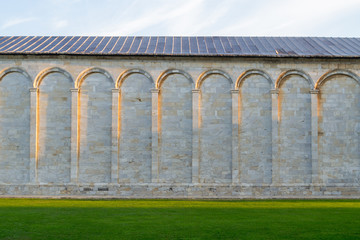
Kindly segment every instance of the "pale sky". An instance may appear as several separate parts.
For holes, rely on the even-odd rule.
[[[0,35],[12,36],[16,35],[47,36],[67,35],[120,36],[126,35],[137,36],[272,36],[310,36],[333,37],[360,37],[360,0],[1,0]]]

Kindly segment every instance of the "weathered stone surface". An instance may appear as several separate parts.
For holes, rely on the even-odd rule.
[[[279,139],[278,144],[278,155],[275,161],[279,161],[277,172],[279,178],[278,183],[303,183],[307,184],[311,183],[311,110],[310,91],[311,87],[305,79],[299,76],[294,76],[292,75],[284,79],[279,89],[278,122],[278,135]]]
[[[119,140],[119,182],[124,183],[142,183],[151,182],[151,99],[151,94],[150,90],[153,86],[153,82],[142,75],[138,74],[133,74],[125,80],[121,87],[120,99]]]
[[[40,84],[38,96],[39,96],[38,129],[39,127],[38,152],[38,182],[49,183],[70,182],[70,169],[71,120],[71,93],[69,89],[72,88],[73,84],[72,80],[60,73],[52,73],[43,78]]]
[[[328,79],[320,88],[321,93],[319,96],[319,112],[321,117],[319,119],[319,165],[321,180],[325,185],[337,183],[355,184],[360,186],[360,152],[359,148],[360,144],[360,86],[357,82],[350,78],[345,76],[335,76]]]
[[[244,80],[240,89],[239,102],[239,115],[240,113],[239,130],[238,134],[239,136],[239,158],[238,163],[241,169],[240,176],[240,183],[257,184],[271,184],[272,158],[271,145],[272,147],[271,127],[271,98],[270,93],[271,87],[271,83],[261,75],[252,75]]]
[[[213,75],[206,78],[202,85],[200,93],[201,97],[200,109],[199,148],[200,155],[199,160],[200,164],[199,171],[199,175],[200,183],[231,183],[231,161],[232,157],[231,152],[232,142],[231,97],[231,84],[228,79],[227,79],[222,76]]]
[[[190,58],[160,57],[42,56],[28,56],[2,55],[0,64],[0,195],[100,196],[154,198],[240,198],[255,197],[259,198],[286,197],[360,197],[360,152],[359,148],[360,120],[360,59],[311,59],[194,57]]]
[[[103,183],[110,182],[111,162],[111,126],[112,122],[111,113],[111,90],[113,86],[113,81],[104,75],[99,73],[93,73],[85,78],[80,88],[80,110],[78,113],[78,118],[80,122],[79,126],[80,130],[78,152],[79,150],[79,182],[92,183]]]
[[[192,110],[191,91],[193,87],[191,82],[186,78],[179,74],[168,76],[161,86],[159,96],[159,129],[159,157],[160,161],[159,166],[159,182],[182,183],[187,183],[191,182],[192,139]]]
[[[27,183],[29,180],[29,171],[30,125],[30,95],[29,88],[32,86],[30,80],[20,73],[14,72],[3,77],[0,82],[0,183]]]

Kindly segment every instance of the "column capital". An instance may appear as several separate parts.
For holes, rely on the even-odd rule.
[[[271,94],[279,94],[279,89],[272,89],[270,90]]]
[[[310,90],[310,94],[318,94],[321,92],[317,89],[312,89],[314,90]]]
[[[71,88],[70,91],[73,92],[79,92],[79,88]]]
[[[29,91],[32,92],[37,92],[38,90],[38,88],[30,88]]]
[[[159,93],[159,89],[158,89],[154,88],[156,89],[151,89],[151,93]]]
[[[112,93],[116,93],[120,92],[120,89],[116,88],[113,88],[112,91]]]
[[[237,89],[233,89],[229,91],[232,93],[230,94],[238,94],[239,92],[239,90]]]
[[[192,93],[199,93],[200,91],[200,89],[194,89],[193,88]]]

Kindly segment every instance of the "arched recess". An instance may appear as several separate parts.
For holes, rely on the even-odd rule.
[[[216,75],[220,75],[227,79],[230,83],[232,86],[233,82],[230,76],[230,75],[223,71],[221,70],[213,69],[204,72],[199,76],[196,82],[195,89],[200,89],[201,86],[204,80],[211,75],[216,74]]]
[[[198,133],[199,138],[198,143],[199,171],[199,183],[230,183],[232,180],[231,172],[232,160],[232,102],[231,91],[233,83],[229,75],[219,70],[210,70],[200,75],[196,85],[199,90],[199,105],[198,124],[199,128]]]
[[[130,69],[121,73],[116,82],[116,87],[119,88],[119,97],[117,113],[118,119],[118,128],[117,130],[118,144],[117,148],[119,169],[118,171],[120,183],[145,183],[151,181],[151,170],[152,138],[151,105],[152,101],[151,96],[151,89],[155,87],[152,77],[146,71],[139,69]]]
[[[17,67],[5,68],[0,73],[0,140],[1,144],[0,151],[0,182],[5,183],[25,183],[29,181],[30,133],[30,94],[29,90],[32,86],[32,82],[30,76],[22,69]]]
[[[123,71],[118,77],[115,84],[115,88],[119,88],[120,89],[122,85],[126,78],[133,74],[139,74],[143,75],[147,78],[153,83],[154,83],[153,79],[149,73],[141,69],[130,69]]]
[[[49,67],[40,72],[36,77],[34,81],[33,86],[34,88],[38,88],[40,85],[43,79],[48,75],[52,73],[60,73],[64,75],[67,78],[73,82],[75,82],[74,81],[71,75],[65,70],[61,68],[55,67]]]
[[[91,67],[87,69],[86,69],[79,74],[75,82],[75,88],[79,88],[86,77],[91,74],[97,73],[105,75],[108,79],[111,79],[114,83],[113,79],[109,73],[105,70],[100,68],[95,67]]]
[[[238,78],[235,84],[235,89],[239,89],[242,85],[242,84],[245,80],[247,78],[253,75],[259,75],[266,79],[272,87],[273,83],[273,82],[270,76],[265,72],[261,70],[255,69],[251,69],[242,73]]]
[[[187,183],[191,182],[192,146],[192,91],[194,83],[189,74],[181,70],[174,69],[170,69],[160,74],[155,85],[159,89],[158,100],[158,125],[159,133],[158,137],[159,175],[159,182],[170,183]]]
[[[37,76],[33,84],[34,88],[38,88],[37,95],[38,99],[37,116],[37,126],[38,130],[37,145],[38,177],[39,182],[50,183],[61,183],[70,181],[71,137],[71,94],[70,90],[74,84],[73,80],[70,74],[61,68],[56,67],[53,67],[42,70]]]
[[[271,96],[270,92],[273,87],[273,82],[268,74],[261,70],[253,69],[241,74],[237,80],[235,88],[239,90],[238,109],[239,113],[238,126],[239,126],[238,133],[239,145],[238,143],[239,155],[238,163],[241,170],[240,179],[240,183],[253,184],[267,184],[271,183],[272,173],[272,141]]]
[[[0,82],[7,74],[11,73],[15,73],[16,72],[21,74],[26,78],[31,81],[31,78],[27,72],[21,68],[17,67],[8,67],[10,68],[6,68],[1,71],[0,72]]]
[[[306,73],[300,70],[289,70],[280,74],[275,83],[275,89],[278,89],[281,85],[284,80],[285,79],[292,75],[297,75],[301,77],[307,81],[311,87],[312,88],[314,88],[314,84],[310,76]]]
[[[354,184],[359,187],[360,179],[360,120],[360,80],[358,76],[350,71],[337,69],[326,73],[317,81],[316,88],[320,90],[318,96],[318,145],[319,167],[320,178],[323,183],[328,184]]]
[[[111,139],[112,119],[112,89],[114,86],[114,82],[109,73],[103,69],[95,68],[89,68],[80,73],[75,83],[75,87],[79,88],[78,99],[78,150],[79,182],[92,183],[103,183],[110,182],[111,172],[111,149],[112,143]]]
[[[332,70],[324,74],[320,77],[316,83],[314,88],[317,89],[319,89],[325,82],[326,81],[333,76],[340,75],[349,77],[353,79],[359,84],[360,84],[360,77],[354,73],[348,70],[338,69],[334,69],[336,70]]]
[[[311,98],[310,91],[313,87],[313,83],[310,77],[304,72],[297,70],[290,70],[282,73],[278,78],[275,84],[275,88],[279,89],[278,100],[278,152],[276,161],[278,161],[276,172],[280,183],[287,184],[309,184],[311,181],[312,168],[311,163],[312,158],[311,155]]]
[[[160,89],[162,84],[169,75],[178,74],[182,75],[192,84],[194,84],[194,82],[190,75],[186,72],[182,70],[176,69],[168,69],[160,74],[156,82],[156,88],[159,89]]]

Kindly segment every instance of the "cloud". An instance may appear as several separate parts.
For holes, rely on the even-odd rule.
[[[116,21],[116,23],[108,27],[103,33],[103,35],[132,35],[137,33],[146,31],[151,28],[155,30],[155,26],[161,24],[165,24],[166,26],[170,26],[176,22],[180,21],[187,16],[189,12],[198,9],[205,0],[190,0],[186,1],[183,1],[180,6],[177,1],[173,2],[172,1],[166,2],[160,7],[152,5],[147,6],[148,10],[139,16],[136,16],[137,6],[132,5],[132,9],[128,9],[125,11],[129,12],[133,11],[135,14],[127,18],[120,17],[120,21]]]
[[[344,36],[351,36],[358,35],[359,18],[356,17],[356,12],[360,12],[360,0],[343,0],[339,1],[319,0],[215,0],[107,0],[100,1],[93,0],[39,0],[33,11],[29,11],[29,6],[24,6],[18,19],[13,15],[2,15],[3,19],[0,23],[0,28],[3,34],[12,34],[16,33],[22,35],[30,33],[34,35],[44,34],[49,35],[56,35],[60,33],[64,35],[74,34],[79,35],[132,35],[136,36],[141,35],[230,35],[253,36]],[[37,25],[32,26],[28,23],[36,20]]]
[[[357,0],[342,0],[340,4],[338,1],[318,0],[304,0],[300,1],[290,0],[275,0],[273,1],[263,2],[253,9],[250,13],[243,17],[239,17],[237,21],[239,23],[229,25],[221,30],[220,34],[225,35],[232,33],[243,35],[262,35],[266,36],[303,35],[322,35],[327,34],[331,28],[330,22],[334,19],[343,15],[355,8],[360,9],[360,2]]]
[[[21,24],[33,21],[37,19],[38,18],[31,17],[29,18],[20,18],[12,19],[7,21],[2,25],[2,29],[7,29],[7,28],[15,26]]]
[[[101,25],[100,35],[266,35],[310,35],[314,33],[313,29],[322,28],[333,18],[342,14],[355,7],[359,6],[359,0],[342,0],[342,4],[325,0],[274,0],[270,1],[258,0],[224,0],[220,1],[206,0],[198,0],[166,1],[162,0],[152,1],[137,0],[129,3],[122,6],[122,11],[114,14],[112,19],[106,25]]]

